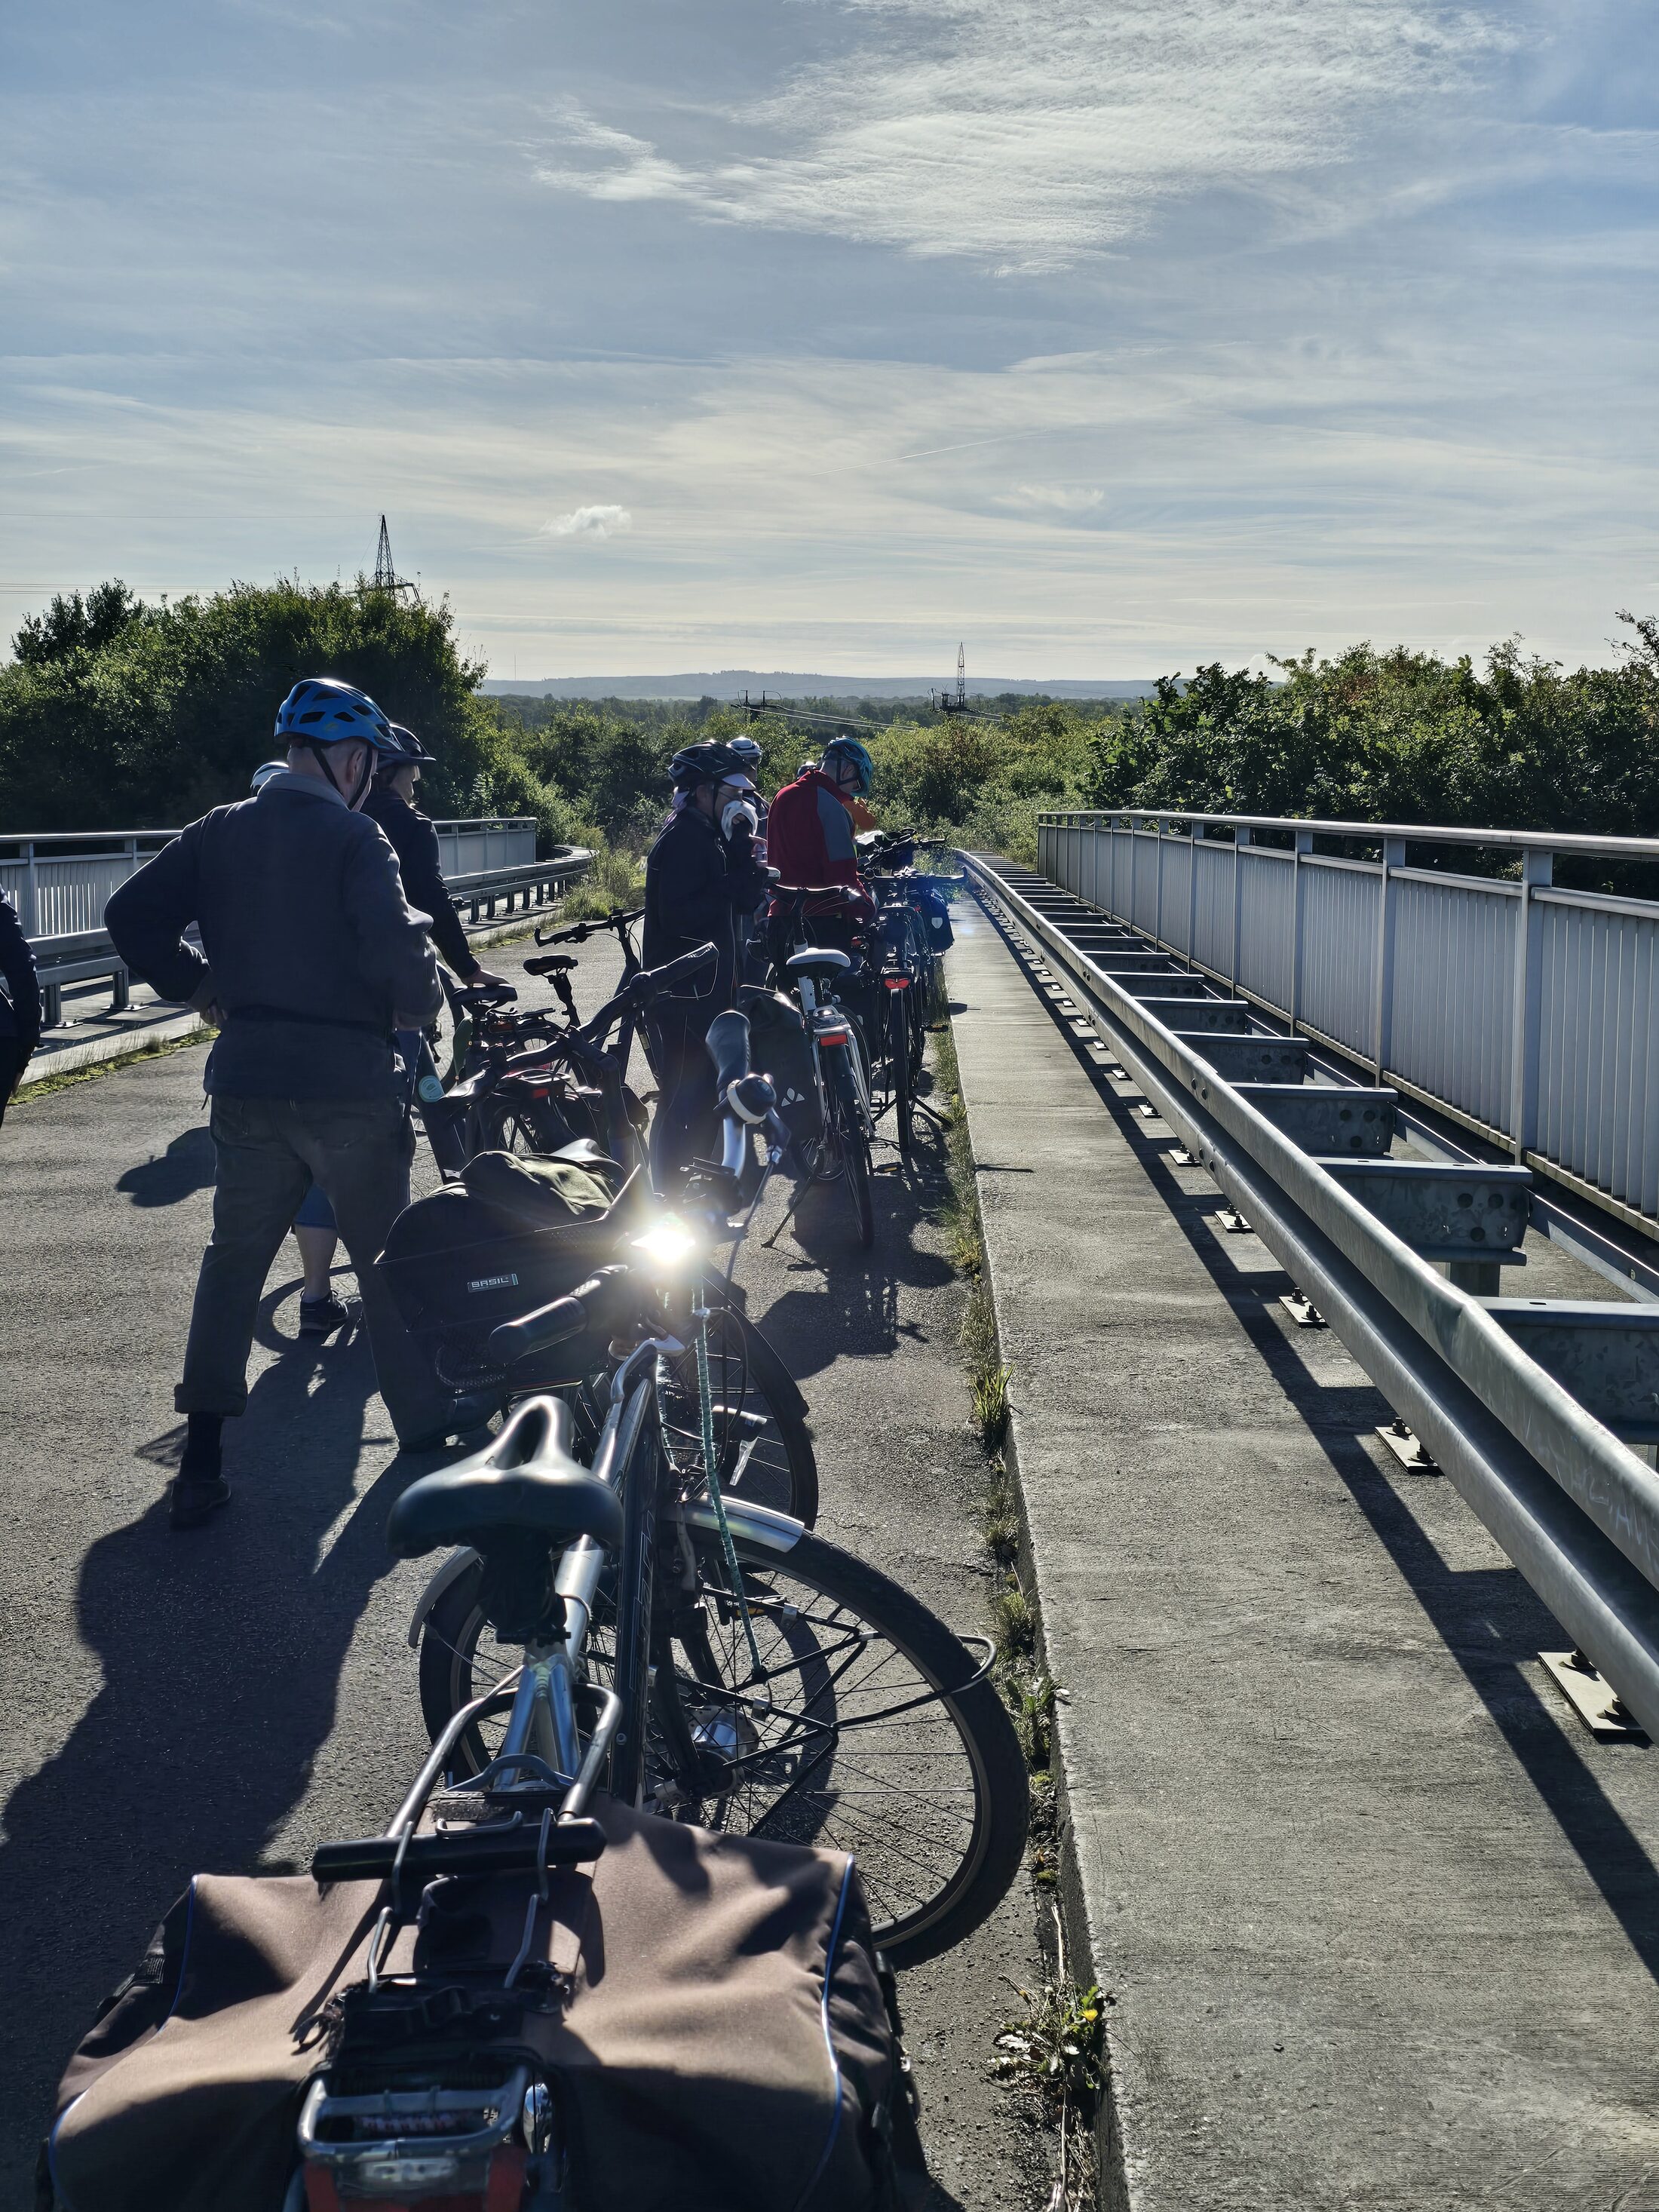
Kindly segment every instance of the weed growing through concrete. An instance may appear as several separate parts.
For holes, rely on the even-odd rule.
[[[981,1512],[982,1539],[997,1577],[991,1606],[997,1686],[1011,1711],[1030,1773],[1030,1865],[1034,1885],[1052,1893],[1059,1880],[1059,1822],[1052,1767],[1056,1686],[1038,1664],[1038,1620],[1019,1575],[1020,1522],[1016,1487],[1002,1451],[1008,1431],[1010,1365],[1002,1359],[985,1265],[975,1171],[952,1038],[947,1026],[936,1040],[937,1082],[952,1112],[948,1133],[949,1192],[944,1217],[953,1262],[970,1286],[961,1334],[975,1420],[989,1465],[989,1480]],[[1007,2087],[1031,2096],[1060,2140],[1060,2170],[1048,2212],[1087,2212],[1097,2201],[1091,2116],[1104,2076],[1103,2006],[1097,1990],[1081,1990],[1066,1977],[1063,1933],[1055,1911],[1056,1976],[1036,1992],[1018,1991],[1029,2011],[999,2033],[991,2072]]]
[[[1057,1974],[1035,1991],[1016,1989],[1028,2012],[1006,2024],[997,2037],[992,2075],[1004,2085],[1036,2100],[1044,2118],[1060,2132],[1060,2169],[1048,2212],[1086,2212],[1098,2202],[1092,2135],[1086,2118],[1103,2086],[1105,2069],[1104,2019],[1112,1999],[1093,1984],[1083,1988],[1066,1977],[1062,1932],[1057,1911],[1054,1918],[1060,1959]]]

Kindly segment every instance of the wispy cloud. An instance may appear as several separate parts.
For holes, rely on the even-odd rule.
[[[584,506],[556,517],[543,526],[542,534],[557,538],[586,535],[605,538],[629,530],[633,520],[629,510],[618,504],[595,504]]]
[[[1102,507],[1105,493],[1097,488],[1057,484],[1022,483],[1010,491],[998,495],[998,504],[1017,510],[1074,515],[1088,514]]]
[[[731,118],[732,151],[687,161],[573,107],[536,173],[545,185],[605,200],[680,199],[714,220],[824,233],[927,255],[971,254],[1005,270],[1054,270],[1112,249],[1144,229],[1158,207],[1212,186],[1238,186],[1332,162],[1349,151],[1362,124],[1370,132],[1467,82],[1482,59],[1514,45],[1516,34],[1492,15],[1420,0],[1121,0],[1097,12],[1058,0],[852,0],[871,34],[848,56],[799,71],[775,96]]]

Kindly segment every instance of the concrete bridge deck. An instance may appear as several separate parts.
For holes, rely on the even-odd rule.
[[[1039,994],[995,927],[969,907],[951,961],[957,1039],[1004,1354],[1014,1369],[1012,1435],[1048,1665],[1058,1681],[1072,1936],[1113,2001],[1106,2202],[1144,2212],[1349,2207],[1417,2212],[1498,2205],[1548,2212],[1658,2208],[1659,1759],[1650,1747],[1593,1741],[1536,1662],[1562,1633],[1446,1482],[1407,1474],[1371,1434],[1391,1412],[1330,1334],[1297,1330],[1278,1302],[1288,1281],[1255,1239],[1223,1234],[1209,1177],[1168,1162],[1169,1132],[1139,1117]]]

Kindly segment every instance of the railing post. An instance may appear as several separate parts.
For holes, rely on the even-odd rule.
[[[1397,895],[1393,872],[1405,865],[1405,840],[1387,838],[1383,841],[1381,872],[1374,1063],[1376,1082],[1381,1085],[1391,1048],[1392,1000]]]
[[[1169,830],[1168,817],[1158,816],[1155,823],[1156,850],[1155,875],[1155,915],[1154,941],[1161,945],[1166,944],[1164,927],[1164,889],[1165,843]]]
[[[1542,908],[1530,895],[1534,887],[1549,885],[1553,880],[1553,854],[1529,848],[1523,851],[1515,951],[1510,1096],[1510,1135],[1513,1155],[1520,1163],[1536,1146],[1541,1049],[1540,1018]]]
[[[1300,972],[1304,933],[1304,874],[1301,858],[1312,850],[1312,831],[1297,830],[1295,833],[1292,884],[1292,938],[1288,1007],[1287,1011],[1291,1032],[1295,1035],[1298,1025]]]
[[[22,910],[20,918],[25,937],[40,936],[37,862],[34,845],[32,841],[23,844],[22,855],[25,865],[23,884]]]
[[[1196,855],[1200,842],[1200,825],[1189,822],[1188,825],[1188,897],[1185,956],[1190,963],[1195,963],[1197,870]]]
[[[1230,953],[1230,979],[1235,995],[1241,988],[1242,868],[1240,854],[1243,849],[1250,844],[1253,835],[1248,827],[1234,823],[1235,863],[1233,875],[1232,925]]]

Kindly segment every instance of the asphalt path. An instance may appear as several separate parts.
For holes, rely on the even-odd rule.
[[[199,1253],[210,1230],[212,1166],[197,1045],[15,1108],[0,1133],[0,1516],[8,1534],[0,1559],[0,2205],[27,2206],[37,2147],[65,2057],[191,1873],[306,1860],[319,1840],[383,1828],[426,1749],[405,1627],[430,1564],[392,1561],[382,1537],[387,1510],[404,1483],[436,1462],[398,1453],[362,1340],[314,1349],[295,1341],[299,1274],[292,1244],[277,1259],[261,1311],[247,1413],[226,1429],[232,1505],[201,1531],[172,1534],[164,1497],[182,1432],[172,1401]],[[988,1585],[976,1520],[983,1480],[956,1340],[963,1299],[934,1218],[945,1186],[937,1148],[904,1175],[885,1145],[878,1149],[876,1250],[859,1253],[844,1198],[822,1192],[769,1251],[761,1245],[785,1210],[779,1190],[738,1265],[756,1316],[801,1382],[811,1408],[823,1493],[820,1530],[891,1572],[961,1630],[983,1631]],[[1046,2199],[1046,2148],[986,2075],[994,2034],[1038,1970],[1033,1898],[1024,1879],[990,1923],[951,1955],[903,1977],[901,1996],[939,2211],[1000,2212]],[[596,1004],[615,971],[614,957],[589,947],[578,976],[584,1004]],[[521,946],[488,956],[539,1003],[544,987],[520,975]]]

